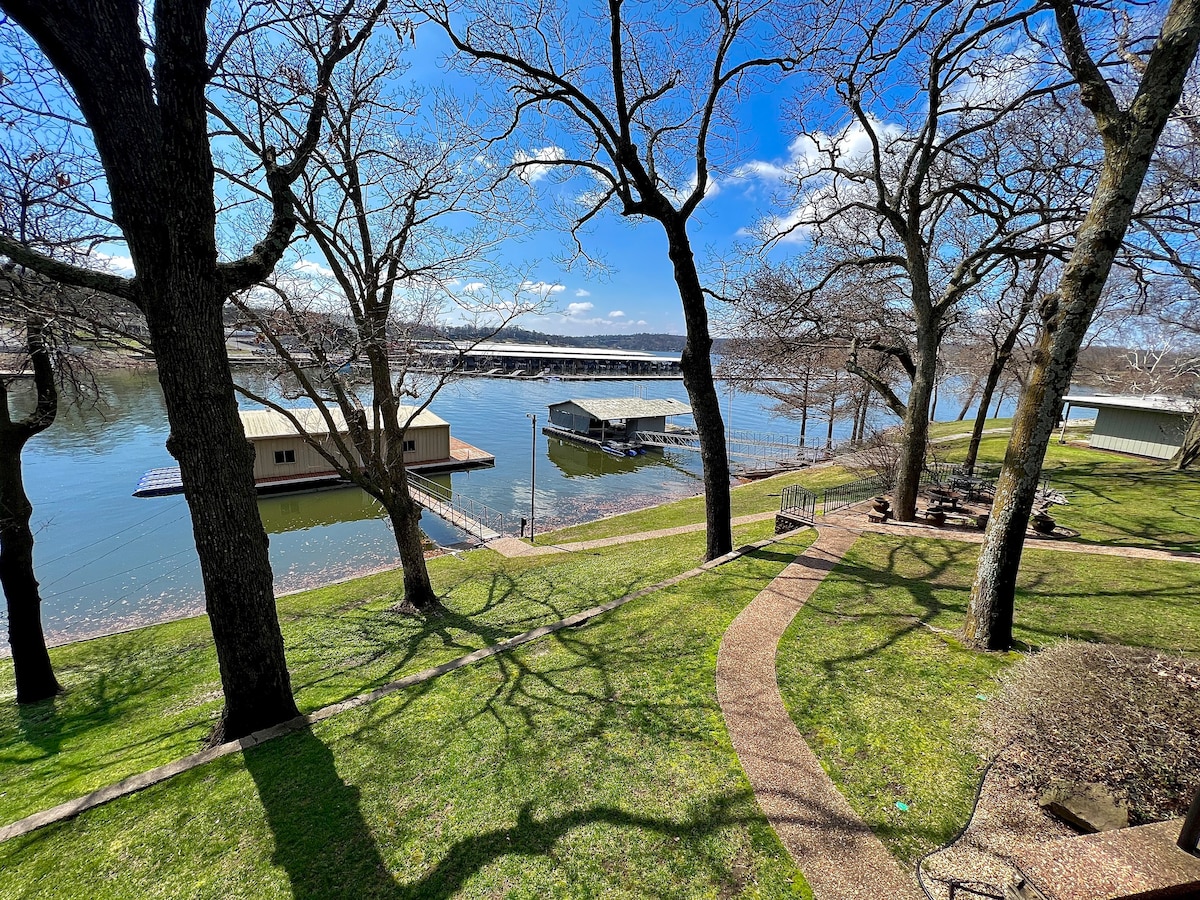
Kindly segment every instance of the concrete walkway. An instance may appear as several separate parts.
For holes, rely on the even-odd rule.
[[[858,531],[840,524],[820,524],[818,540],[790,565],[740,613],[725,633],[719,650],[716,680],[718,697],[733,744],[761,808],[814,891],[817,900],[925,900],[918,888],[836,788],[797,729],[783,704],[776,675],[776,648],[790,622],[824,578],[860,535]]]
[[[554,553],[587,551],[621,544],[651,540],[685,533],[702,532],[707,527],[704,522],[669,528],[614,536],[606,538],[566,543],[530,544],[518,538],[504,537],[489,542],[483,546],[499,553],[507,558],[540,556]],[[731,520],[733,527],[775,518],[774,510],[737,517]]]
[[[1088,544],[1065,538],[1034,538],[1026,536],[1024,549],[1049,550],[1069,553],[1191,563],[1200,563],[1200,554],[1187,552],[1121,545]],[[831,515],[831,519],[862,531],[897,536],[927,537],[942,540],[981,544],[984,538],[983,530],[952,527],[936,527],[917,522],[905,522],[869,523],[862,512],[851,508]]]

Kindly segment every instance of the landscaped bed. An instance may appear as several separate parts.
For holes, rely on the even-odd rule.
[[[326,721],[313,729],[226,758],[47,830],[0,844],[0,897],[498,897],[810,897],[801,877],[763,818],[733,752],[714,696],[716,649],[728,623],[810,540],[807,536],[751,555],[623,607],[580,630],[568,631]],[[623,578],[644,581],[639,566],[670,545],[656,542],[630,548],[631,557],[597,557]],[[523,585],[522,568],[492,562],[493,567]],[[766,524],[742,540],[766,534]]]
[[[976,721],[996,689],[996,677],[1021,654],[979,654],[965,650],[950,632],[961,626],[978,551],[978,545],[887,535],[862,536],[804,607],[780,644],[778,662],[779,685],[794,720],[850,803],[901,859],[908,861],[948,839],[966,820],[982,762],[972,749]],[[1026,550],[1017,604],[1016,639],[1026,648],[1044,647],[1065,637],[1154,648],[1200,657],[1200,565]]]

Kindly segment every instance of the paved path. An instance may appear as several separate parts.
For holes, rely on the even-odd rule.
[[[1069,553],[1191,563],[1200,563],[1200,553],[1163,550],[1135,546],[1088,544],[1064,538],[1052,539],[1026,537],[1024,544],[1025,549],[1049,550]],[[833,514],[832,519],[841,523],[852,523],[851,527],[870,532],[898,536],[910,535],[952,541],[981,544],[984,537],[983,530],[949,527],[936,527],[917,522],[904,522],[870,523],[861,511],[851,509]]]
[[[650,540],[681,534],[704,531],[706,527],[704,522],[674,527],[577,542],[540,544],[531,545],[517,538],[504,537],[488,542],[485,546],[508,558],[537,556],[563,552],[581,552],[620,544]],[[774,510],[737,517],[731,520],[734,527],[774,518],[776,514]]]
[[[799,609],[858,537],[858,531],[838,524],[822,524],[817,541],[788,567],[742,611],[725,633],[719,651],[716,680],[718,697],[733,744],[761,808],[814,891],[817,900],[924,900],[923,896],[869,827],[857,815],[829,778],[795,726],[780,696],[776,674],[776,649],[783,634]]]

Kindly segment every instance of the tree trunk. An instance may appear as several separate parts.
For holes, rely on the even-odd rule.
[[[1163,31],[1144,68],[1137,98],[1128,112],[1122,111],[1085,50],[1072,5],[1063,0],[1054,4],[1064,45],[1076,76],[1085,82],[1080,96],[1093,113],[1104,142],[1104,160],[1092,203],[1077,234],[1075,247],[1061,277],[1058,293],[1043,306],[1044,328],[1039,335],[1030,372],[1015,415],[1013,429],[983,544],[964,628],[965,643],[977,649],[997,650],[1011,647],[1016,584],[1027,520],[1032,509],[1047,445],[1058,420],[1080,348],[1126,230],[1162,129],[1179,99],[1185,77],[1200,42],[1200,4],[1193,0],[1174,0],[1164,22]]]
[[[17,702],[21,704],[35,703],[60,693],[61,688],[54,674],[41,623],[41,599],[33,561],[34,536],[30,526],[32,507],[23,486],[21,459],[24,437],[13,434],[12,426],[6,426],[0,440],[0,579],[7,602],[9,638],[12,654]]]
[[[1190,467],[1200,456],[1200,412],[1191,418],[1189,426],[1184,436],[1183,442],[1179,450],[1171,460],[1177,470],[1182,471]]]
[[[917,499],[928,440],[929,413],[936,380],[937,342],[933,335],[937,330],[929,327],[926,334],[918,334],[918,349],[915,362],[915,371],[907,403],[904,430],[893,503],[896,521],[909,522],[915,519]]]
[[[862,394],[858,422],[858,429],[857,442],[865,441],[866,437],[867,418],[870,406],[871,388],[867,384]]]
[[[712,342],[705,299],[684,223],[669,218],[661,220],[668,238],[669,253],[684,313],[687,336],[681,359],[681,368],[700,442],[705,494],[706,526],[706,560],[711,560],[732,551],[730,476],[724,425],[712,370],[711,355]]]
[[[804,376],[802,396],[801,419],[799,441],[802,448],[806,446],[806,436],[809,408],[810,372],[806,369]]]
[[[979,406],[974,422],[963,469],[967,474],[971,474],[976,466],[979,448],[982,438],[989,405],[1011,353],[1011,346],[1008,353],[1000,352],[994,355],[982,389]]]
[[[297,716],[274,599],[267,537],[260,520],[253,470],[255,452],[242,428],[226,355],[220,303],[205,295],[203,273],[176,273],[166,282],[170,298],[148,304],[147,320],[170,425],[167,449],[179,462],[186,499],[189,507],[225,697],[225,708],[215,737],[232,739]]]
[[[391,305],[377,301],[377,293],[365,298],[366,314],[356,325],[371,368],[373,397],[382,421],[385,445],[382,449],[382,471],[376,473],[385,507],[388,513],[402,566],[406,602],[423,614],[441,613],[443,607],[432,586],[424,556],[420,526],[421,508],[413,499],[409,487],[408,474],[403,461],[403,443],[405,432],[401,427],[399,398],[392,378],[386,343],[387,323]]]
[[[971,386],[959,411],[956,421],[964,421],[971,405],[979,394],[980,383],[978,377],[972,381]],[[988,402],[984,401],[980,405],[985,408]]]
[[[403,498],[398,494],[385,504],[393,530],[402,565],[405,600],[421,613],[427,615],[440,613],[444,609],[432,586],[425,561],[419,524],[421,513],[419,505],[412,500],[405,485]]]

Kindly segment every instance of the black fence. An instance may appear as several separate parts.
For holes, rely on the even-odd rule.
[[[825,514],[853,505],[889,490],[890,486],[885,478],[877,475],[829,488],[824,491],[823,500],[823,509]]]
[[[788,517],[811,524],[815,521],[816,494],[798,485],[784,487],[782,494],[780,512]]]

